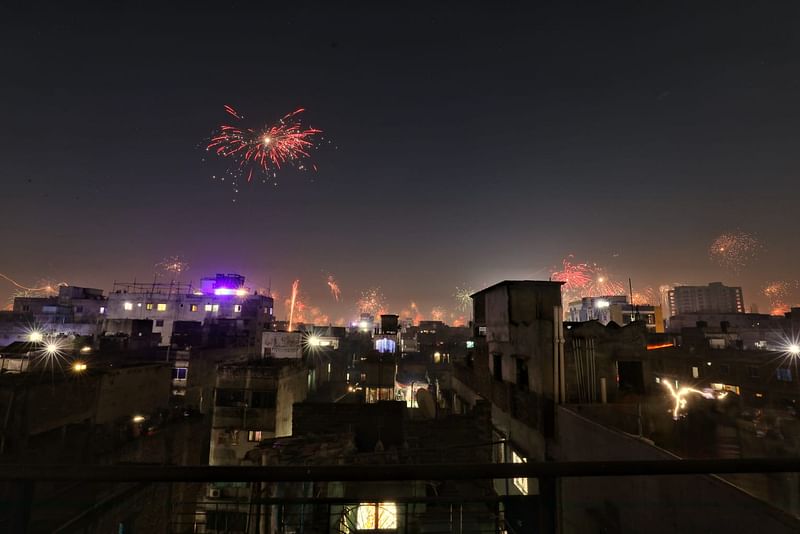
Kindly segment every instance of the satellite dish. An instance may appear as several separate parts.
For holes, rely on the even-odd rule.
[[[431,393],[426,389],[420,388],[416,394],[416,399],[421,413],[425,418],[430,419],[435,418],[436,410],[435,402]]]

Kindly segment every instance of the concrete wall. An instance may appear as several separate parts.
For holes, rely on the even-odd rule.
[[[667,476],[567,478],[560,480],[560,509],[562,533],[609,532],[645,532],[649,534],[683,532],[758,532],[781,533],[800,532],[800,522],[714,476]],[[672,460],[676,457],[639,439],[605,427],[587,419],[564,407],[559,407],[557,414],[557,439],[552,450],[554,459],[568,461],[639,460]]]
[[[138,414],[145,415],[168,408],[171,391],[171,365],[166,363],[142,366],[127,367],[105,372],[102,376],[97,404],[96,423],[101,424],[109,423],[122,418]]]

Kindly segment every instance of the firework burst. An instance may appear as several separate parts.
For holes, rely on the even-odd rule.
[[[770,301],[770,314],[775,315],[781,315],[789,311],[792,307],[789,303],[792,298],[795,291],[800,287],[800,283],[796,280],[790,281],[782,280],[772,281],[763,286],[761,292]]]
[[[714,239],[709,248],[709,255],[710,259],[722,267],[737,273],[746,267],[754,260],[763,248],[759,240],[754,236],[746,232],[736,231],[737,232],[724,233]]]
[[[551,272],[550,280],[563,282],[562,291],[566,303],[590,296],[605,296],[625,294],[625,289],[623,285],[615,281],[604,268],[595,263],[590,264],[573,262],[573,256],[568,257],[562,260],[562,265]]]
[[[435,306],[437,307],[432,308],[430,316],[433,321],[443,321],[445,316],[445,312],[443,308],[441,307]]]
[[[379,287],[375,287],[362,292],[360,297],[357,302],[358,313],[367,313],[376,317],[385,312],[387,308],[385,296],[381,292]]]
[[[660,299],[656,297],[656,291],[651,287],[645,287],[640,290],[633,292],[632,299],[632,304],[638,305],[660,304]]]
[[[468,311],[471,307],[472,303],[471,295],[476,292],[474,289],[467,287],[462,288],[457,286],[454,295],[456,302],[456,306],[459,311],[464,312]]]
[[[305,160],[310,158],[310,152],[315,146],[313,137],[323,132],[319,129],[303,126],[299,117],[305,110],[300,108],[285,115],[278,122],[260,127],[250,127],[221,124],[205,149],[222,158],[230,159],[241,174],[247,176],[247,182],[251,181],[255,172],[260,172],[266,176],[275,177],[275,173],[284,166],[291,165],[300,170],[305,170]],[[244,121],[244,117],[230,106],[225,105],[225,111],[239,121]]]
[[[190,269],[189,263],[184,260],[178,255],[165,257],[160,263],[155,264],[155,268],[167,275],[179,275]]]

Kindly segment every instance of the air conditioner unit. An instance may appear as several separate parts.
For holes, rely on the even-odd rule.
[[[207,494],[208,498],[217,499],[221,498],[221,489],[217,488],[208,488]]]

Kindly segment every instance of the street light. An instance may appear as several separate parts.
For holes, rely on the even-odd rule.
[[[800,344],[796,343],[792,343],[787,347],[787,351],[790,355],[795,356],[800,356]]]

